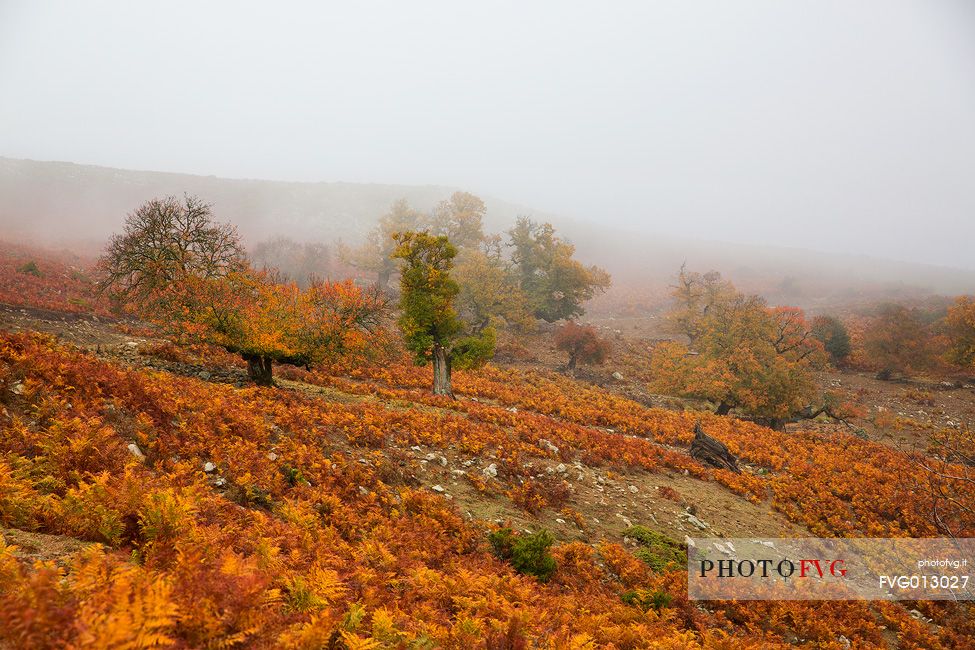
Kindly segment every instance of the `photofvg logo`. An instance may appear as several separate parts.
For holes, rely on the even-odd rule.
[[[975,570],[975,539],[877,539],[780,538],[776,539],[742,538],[688,538],[688,593],[692,600],[848,600],[971,600],[975,599]]]

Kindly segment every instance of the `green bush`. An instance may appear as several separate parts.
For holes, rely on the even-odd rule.
[[[669,607],[672,601],[672,596],[665,592],[657,590],[652,591],[646,590],[638,590],[625,592],[621,596],[622,601],[626,604],[638,607],[644,611],[648,611],[652,609],[659,612],[663,608]]]
[[[41,277],[41,273],[35,261],[31,260],[19,267],[18,270],[21,273],[32,275],[36,277]]]
[[[624,532],[626,536],[635,539],[642,547],[635,551],[634,555],[643,561],[656,572],[661,572],[684,566],[686,565],[686,552],[681,545],[665,536],[642,526],[637,525],[631,527]]]
[[[544,530],[531,534],[517,535],[509,528],[503,528],[489,534],[489,540],[496,555],[502,560],[509,561],[516,571],[521,574],[535,576],[540,582],[547,582],[556,570],[556,561],[549,552],[554,540],[550,533]]]

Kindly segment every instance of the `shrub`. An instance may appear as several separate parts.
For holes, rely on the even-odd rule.
[[[610,344],[599,337],[595,329],[591,326],[581,326],[571,320],[557,330],[555,337],[556,348],[569,354],[567,366],[568,370],[574,370],[579,362],[586,364],[598,365],[604,363],[610,351]]]
[[[622,594],[621,598],[624,603],[638,607],[644,611],[649,611],[651,608],[658,612],[662,609],[670,606],[672,600],[672,596],[664,591],[656,590],[631,590]]]
[[[35,261],[31,260],[26,263],[20,266],[18,269],[19,272],[25,274],[32,275],[36,277],[41,277],[42,275]]]
[[[642,526],[636,525],[626,530],[624,534],[628,537],[635,539],[642,547],[633,554],[657,572],[662,572],[686,564],[686,557],[684,549],[680,545],[663,535]]]
[[[832,316],[818,316],[811,321],[811,333],[814,338],[822,343],[829,356],[833,365],[838,366],[846,362],[852,351],[850,337],[846,327],[840,320]]]
[[[550,533],[545,530],[530,534],[517,535],[509,528],[503,528],[489,534],[489,540],[496,555],[502,560],[509,561],[516,571],[521,574],[535,576],[540,582],[547,582],[552,576],[557,568],[555,558],[548,552],[554,541]]]

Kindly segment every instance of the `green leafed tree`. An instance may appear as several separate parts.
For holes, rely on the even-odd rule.
[[[376,274],[376,284],[381,289],[386,289],[391,278],[398,268],[399,260],[392,255],[398,245],[393,237],[396,233],[417,230],[425,220],[424,214],[412,208],[404,198],[394,202],[386,214],[381,217],[378,223],[368,234],[365,242],[358,248],[352,250],[342,249],[341,256],[344,260],[362,271]]]
[[[836,317],[823,315],[813,319],[811,325],[811,336],[822,343],[829,356],[831,363],[835,366],[840,366],[844,364],[851,353],[851,342],[849,334],[843,323]]]
[[[396,234],[394,238],[398,245],[391,256],[404,262],[400,277],[401,290],[400,305],[402,312],[398,322],[407,346],[418,364],[433,363],[433,393],[452,397],[451,368],[470,368],[482,364],[493,355],[495,343],[495,329],[489,326],[475,333],[458,315],[454,304],[461,289],[451,275],[457,249],[444,235],[437,236],[424,232],[410,231]]]
[[[520,217],[515,226],[509,232],[509,245],[513,248],[512,259],[517,269],[520,287],[528,297],[535,316],[548,322],[576,318],[584,313],[583,304],[610,286],[610,275],[604,270],[595,266],[585,266],[574,258],[575,249],[573,245],[557,237],[551,224],[538,224],[525,217]]]
[[[467,192],[454,192],[450,198],[438,204],[435,208],[430,218],[430,232],[435,235],[443,235],[454,245],[460,249],[474,248],[484,240],[483,221],[486,211],[485,203],[478,197]]]

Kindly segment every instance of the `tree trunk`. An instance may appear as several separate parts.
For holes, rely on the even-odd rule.
[[[450,362],[449,354],[443,345],[435,343],[433,349],[433,369],[434,373],[433,390],[433,394],[447,396],[453,399],[454,396],[452,392]]]
[[[717,468],[726,469],[736,473],[740,473],[737,463],[737,459],[723,443],[705,433],[698,421],[694,427],[695,435],[690,448],[690,455],[694,459]]]
[[[389,270],[384,269],[377,272],[377,284],[379,289],[385,291],[388,286],[391,273]]]
[[[567,365],[567,369],[571,371],[575,370],[577,363],[577,359],[575,354],[570,354],[569,359]]]
[[[268,356],[252,354],[242,354],[242,356],[247,363],[248,374],[255,383],[260,386],[269,386],[273,385],[273,373],[272,375],[273,360]]]
[[[718,406],[715,412],[718,415],[728,415],[733,407],[732,405],[726,402],[722,401]]]

